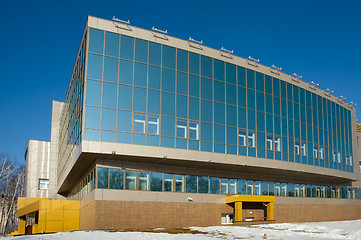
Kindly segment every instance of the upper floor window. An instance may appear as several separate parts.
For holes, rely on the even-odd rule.
[[[39,183],[38,188],[40,190],[47,190],[49,186],[49,179],[39,179]]]

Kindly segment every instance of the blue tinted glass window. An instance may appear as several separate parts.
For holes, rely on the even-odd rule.
[[[97,81],[87,80],[87,84],[86,103],[88,105],[100,106],[101,104],[101,93],[102,83]]]
[[[271,95],[266,94],[265,96],[266,96],[265,102],[266,104],[266,112],[272,114],[273,114],[273,101],[272,101],[273,99]]]
[[[214,81],[214,100],[217,101],[221,102],[225,102],[225,84],[224,82]]]
[[[207,78],[202,77],[201,80],[201,97],[207,99],[212,100],[213,98],[213,91],[212,80]]]
[[[255,89],[255,72],[252,70],[247,69],[247,88],[251,89]]]
[[[163,136],[167,136],[174,137],[175,131],[175,119],[172,117],[168,117],[162,116],[161,119],[161,135]]]
[[[104,36],[104,31],[96,29],[90,28],[89,33],[89,52],[101,54],[103,54]]]
[[[263,131],[264,133],[265,129],[265,114],[262,112],[258,112],[256,113],[257,115],[257,130],[259,131]]]
[[[162,69],[162,90],[166,91],[175,92],[175,71],[167,69]]]
[[[104,57],[104,78],[103,76],[104,81],[117,82],[118,82],[118,59],[108,57]]]
[[[258,92],[256,92],[256,94],[257,100],[256,98],[257,108],[255,108],[259,111],[260,111],[264,112],[265,108],[264,110],[265,106],[263,105],[265,105],[264,100],[264,93]]]
[[[266,146],[265,145],[266,140],[265,137],[265,133],[261,132],[257,132],[257,148],[265,149]]]
[[[116,110],[111,109],[107,109],[103,108],[102,111],[102,121],[101,123],[102,127],[101,127],[102,129],[111,130],[116,130]],[[114,136],[114,140],[115,142],[115,138]]]
[[[268,133],[273,133],[273,115],[267,114],[266,115],[266,129]]]
[[[240,87],[238,87],[238,106],[241,107],[246,107],[247,103],[246,105],[247,97],[247,93],[246,88]]]
[[[162,115],[166,115],[173,116],[175,115],[175,95],[171,93],[162,92]]]
[[[213,127],[212,127],[213,125],[209,123],[206,123],[202,122],[201,125],[201,140],[206,141],[211,141],[209,142],[213,141]]]
[[[118,105],[118,108],[121,109],[131,110],[132,108],[132,87],[130,86],[123,85],[119,85]]]
[[[189,78],[189,94],[190,96],[199,97],[199,78],[198,76],[192,75],[190,73]]]
[[[201,100],[201,120],[203,121],[212,122],[213,116],[213,111],[212,102],[210,101],[205,100]]]
[[[237,67],[238,77],[238,85],[241,86],[246,87],[246,69],[242,67],[237,66],[239,67]]]
[[[256,90],[259,91],[264,92],[264,75],[258,72],[256,72]]]
[[[254,130],[256,129],[255,126],[256,122],[255,111],[253,110],[248,110],[248,129]]]
[[[214,79],[215,79],[219,80],[224,81],[225,69],[224,70],[225,66],[224,68],[224,62],[216,59],[214,59]]]
[[[226,63],[226,82],[229,83],[236,84],[236,66],[232,64],[228,63]]]
[[[143,88],[139,88],[135,87],[134,90],[134,97],[133,110],[135,111],[146,112],[146,89]]]
[[[190,73],[194,74],[199,75],[199,55],[195,53],[189,52],[189,73]]]
[[[299,121],[300,121],[300,112],[299,107],[301,106],[295,103],[294,106],[294,120]]]
[[[247,104],[248,108],[253,109],[255,109],[255,91],[248,89],[247,92],[247,101],[248,99]]]
[[[201,150],[203,151],[212,152],[213,150],[213,144],[210,142],[201,142]]]
[[[105,34],[105,55],[116,57],[119,57],[119,35],[115,33],[107,32]]]
[[[110,142],[115,142],[116,140],[116,132],[112,131],[108,131],[104,130],[106,131],[101,131],[101,141]]]
[[[300,99],[299,98],[299,87],[295,86],[293,86],[293,100],[295,103],[299,103]]]
[[[132,84],[133,80],[133,62],[128,61],[124,60],[120,60],[119,73],[119,83],[130,84]]]
[[[187,149],[187,139],[185,139],[177,138],[176,141],[176,148],[185,149]]]
[[[177,102],[176,100],[177,105],[176,108],[177,106],[176,112],[177,110],[177,117],[183,118],[187,118],[188,117],[187,114],[188,113],[187,108],[188,105],[187,100],[187,96],[177,95]]]
[[[274,126],[275,134],[281,135],[281,121],[280,117],[276,116],[274,116]]]
[[[236,95],[237,97],[236,90],[236,86],[234,86],[236,85],[226,84],[226,95],[227,103],[230,104],[236,105]]]
[[[131,131],[132,119],[132,113],[127,111],[120,111],[119,109],[118,114],[118,118],[117,131],[124,131],[129,132]]]
[[[148,42],[144,40],[140,39],[135,39],[135,61],[146,63],[147,63],[148,55]]]
[[[103,97],[102,106],[105,107],[116,108],[117,104],[117,84],[109,83],[104,83],[103,86]]]
[[[162,45],[163,47],[162,58],[162,63],[163,67],[172,68],[170,69],[175,69],[175,56],[176,50],[175,48],[164,45]]]
[[[180,49],[177,49],[177,70],[184,71],[184,72],[188,72],[188,52]]]
[[[301,105],[305,105],[305,101],[306,99],[305,94],[305,90],[301,88],[299,88],[300,92],[300,103]]]
[[[118,132],[117,135],[117,142],[126,143],[131,143],[131,135],[130,133]]]
[[[226,112],[227,110],[227,125],[232,126],[237,126],[237,108],[236,106],[226,105],[227,107]]]
[[[99,141],[100,137],[100,132],[99,130],[89,129],[85,129],[84,138],[84,140],[88,140]]]
[[[155,90],[150,90],[149,88],[148,93],[148,113],[159,114],[160,112],[160,92]]]
[[[214,102],[214,122],[220,124],[225,124],[225,105],[220,103]]]
[[[89,78],[102,80],[102,73],[103,57],[98,55],[90,54],[88,56],[88,66],[87,77]]]
[[[160,88],[160,69],[161,68],[150,65],[149,64],[148,73],[148,87],[151,88],[159,90]]]
[[[285,82],[281,80],[280,82],[281,94],[281,98],[282,98],[286,99],[287,97],[287,93],[286,86],[287,88],[286,82]]]
[[[247,127],[246,125],[247,121],[246,123],[247,119],[246,110],[245,108],[238,108],[238,127],[242,128],[246,128]]]
[[[147,64],[135,63],[134,68],[134,85],[137,86],[147,87]]]
[[[229,127],[227,127],[227,144],[231,144],[236,145],[237,143],[237,128]]]
[[[134,39],[135,38],[122,35],[121,37],[120,58],[129,59],[129,60],[133,60],[134,50]]]
[[[141,134],[137,134],[133,133],[132,136],[132,144],[146,145],[145,144],[145,136],[147,135]]]
[[[225,143],[225,126],[219,125],[214,125],[214,142],[223,143]]]
[[[207,77],[212,78],[212,58],[204,56],[201,56],[201,75]]]
[[[177,72],[177,93],[184,94],[184,95],[188,95],[188,74],[183,73],[181,72]]]
[[[292,101],[293,101],[293,85],[292,85],[288,83],[287,84],[287,100]]]
[[[160,66],[161,64],[161,45],[157,43],[151,42],[149,42],[149,63],[155,65]]]
[[[281,111],[282,117],[287,117],[287,101],[283,99],[281,101]]]
[[[272,77],[271,77],[267,75],[265,75],[265,92],[268,94],[272,95],[273,92],[272,87]]]
[[[273,99],[274,103],[273,101],[274,110],[273,108],[274,111],[274,114],[280,116],[281,114],[281,107],[280,98],[276,97],[274,97]]]
[[[199,100],[198,98],[194,98],[190,97],[189,100],[189,118],[195,120],[199,120]]]
[[[273,92],[274,96],[280,97],[280,83],[279,79],[275,78],[273,78]]]
[[[95,107],[91,107],[87,106],[86,108],[85,115],[85,127],[88,128],[93,128],[100,129],[100,108]]]

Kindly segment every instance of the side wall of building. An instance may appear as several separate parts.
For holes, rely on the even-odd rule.
[[[50,164],[50,142],[33,140],[29,140],[28,144],[27,144],[25,157],[26,163],[26,171],[25,176],[26,174],[25,185],[25,197],[35,197],[48,198],[48,189],[44,189],[40,190],[39,187],[39,179],[49,180]]]

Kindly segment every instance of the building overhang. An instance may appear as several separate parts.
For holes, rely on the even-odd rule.
[[[59,183],[58,193],[62,195],[66,196],[82,176],[97,159],[117,161],[179,167],[197,169],[239,173],[249,179],[256,179],[261,180],[274,179],[274,181],[287,182],[295,182],[325,185],[343,185],[356,180],[355,174],[332,169],[284,161],[259,158],[235,155],[169,148],[128,144],[91,141],[83,141],[78,156],[73,165],[68,167],[68,174],[64,175],[64,180]]]

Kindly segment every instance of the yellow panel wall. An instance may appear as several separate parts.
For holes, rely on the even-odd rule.
[[[36,211],[38,212],[38,224],[33,225],[33,234],[38,233],[61,232],[74,230],[79,228],[79,221],[80,201],[60,200],[52,200],[44,198],[19,198],[18,205],[18,215],[21,214],[21,216]],[[12,233],[12,235],[25,234],[25,221],[20,220],[19,225],[19,230]]]

